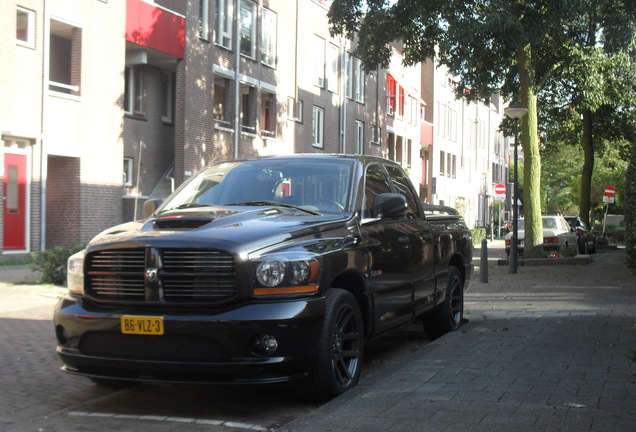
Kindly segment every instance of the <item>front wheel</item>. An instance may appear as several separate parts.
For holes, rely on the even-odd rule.
[[[446,296],[444,302],[429,316],[424,318],[423,323],[425,332],[429,338],[436,339],[449,332],[457,329],[461,326],[463,318],[464,302],[463,289],[464,285],[464,281],[459,269],[451,265],[448,270],[448,280],[446,290]]]
[[[318,352],[311,369],[307,390],[312,398],[322,402],[333,398],[352,388],[358,383],[361,372],[364,348],[364,340],[361,314],[357,303],[352,294],[345,290],[339,289],[330,289],[327,294],[325,316],[321,333],[318,343]]]

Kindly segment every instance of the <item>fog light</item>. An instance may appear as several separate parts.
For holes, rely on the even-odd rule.
[[[260,334],[253,337],[251,343],[251,347],[253,352],[258,355],[269,355],[275,352],[278,347],[278,343],[275,337],[271,335],[265,334]]]

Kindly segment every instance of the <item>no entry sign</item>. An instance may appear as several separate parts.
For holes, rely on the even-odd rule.
[[[496,184],[494,188],[495,193],[498,194],[505,194],[506,192],[506,188],[504,184]]]
[[[604,191],[605,196],[612,197],[614,196],[616,191],[614,186],[607,186]]]

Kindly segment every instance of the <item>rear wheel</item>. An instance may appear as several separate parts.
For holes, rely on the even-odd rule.
[[[330,289],[327,294],[325,317],[322,330],[318,344],[318,351],[308,379],[309,385],[306,389],[312,398],[319,401],[326,401],[354,387],[358,382],[360,377],[363,357],[364,345],[363,330],[360,310],[355,299],[352,294],[345,290],[339,289]]]
[[[423,323],[425,332],[429,338],[436,339],[449,332],[457,329],[462,325],[464,301],[463,290],[464,283],[463,278],[459,270],[455,266],[450,266],[448,272],[448,280],[446,290],[446,297],[443,303],[429,316],[424,318]]]

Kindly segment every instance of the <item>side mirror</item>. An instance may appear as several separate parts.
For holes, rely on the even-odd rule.
[[[407,206],[407,201],[405,196],[401,194],[389,193],[383,193],[376,197],[373,203],[372,213],[374,218],[382,219],[388,217],[402,217],[406,216],[408,207]]]
[[[164,201],[160,199],[149,199],[151,200],[146,200],[143,205],[143,218],[145,219],[152,215],[162,203]]]

